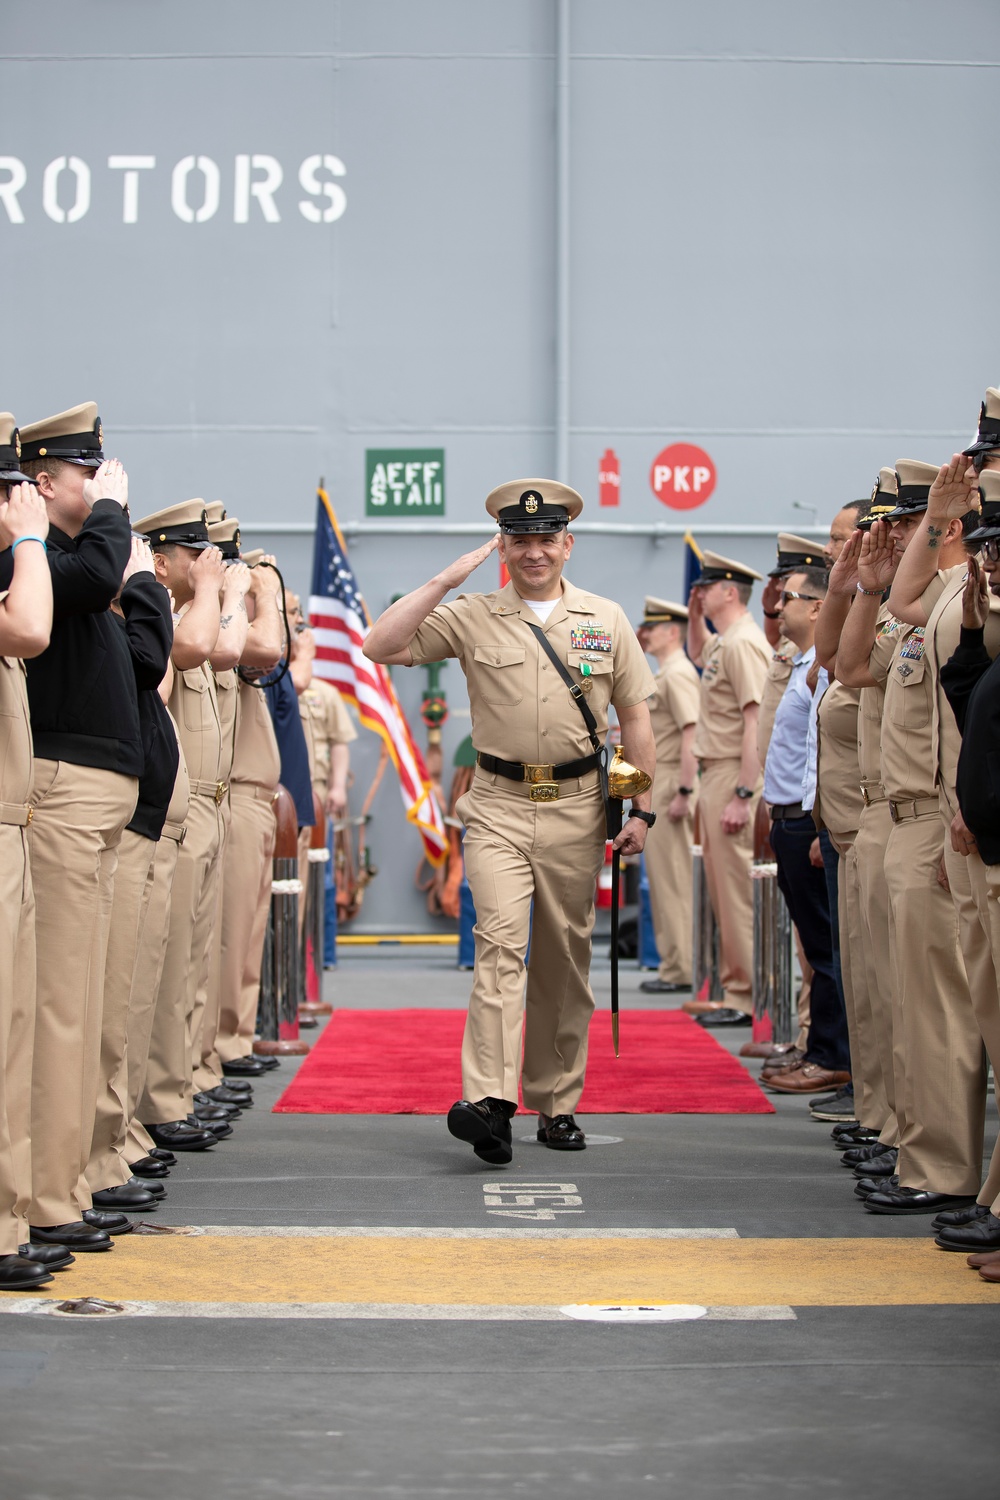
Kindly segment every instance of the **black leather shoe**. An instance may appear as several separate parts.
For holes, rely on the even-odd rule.
[[[205,1124],[210,1124],[217,1121],[231,1121],[239,1118],[242,1113],[240,1109],[232,1105],[208,1104],[195,1102],[192,1112],[195,1118]]]
[[[884,1190],[890,1187],[898,1187],[899,1181],[898,1176],[893,1175],[887,1179],[883,1178],[861,1177],[856,1183],[854,1190],[855,1195],[864,1200],[874,1192]]]
[[[194,1126],[183,1120],[164,1124],[146,1125],[146,1130],[159,1146],[166,1147],[173,1151],[197,1151],[207,1149],[215,1144],[215,1136],[208,1130],[200,1126]]]
[[[197,1093],[194,1097],[195,1104],[215,1105],[235,1107],[239,1109],[251,1108],[253,1104],[252,1093],[248,1090],[244,1092],[238,1092],[225,1085],[219,1085],[211,1089]]]
[[[272,1056],[260,1056],[253,1054],[253,1060],[261,1065],[266,1073],[280,1068],[281,1064],[279,1058]]]
[[[15,1253],[0,1256],[0,1290],[6,1291],[17,1290],[31,1290],[46,1285],[54,1279],[50,1272],[43,1266],[31,1263]]]
[[[225,1139],[234,1132],[232,1126],[226,1119],[215,1119],[200,1121],[196,1115],[190,1115],[187,1122],[190,1126],[199,1126],[207,1131],[217,1140]]]
[[[142,1190],[150,1194],[158,1201],[166,1197],[166,1190],[162,1183],[158,1181],[150,1181],[140,1182],[138,1179],[132,1178],[127,1186],[143,1189]]]
[[[265,1059],[253,1057],[246,1057],[222,1063],[222,1070],[225,1077],[248,1078],[253,1077],[260,1078],[268,1069],[265,1065]]]
[[[835,1128],[831,1135],[832,1143],[836,1149],[843,1151],[852,1147],[876,1144],[879,1140],[879,1133],[869,1128],[859,1124],[845,1125]]]
[[[512,1160],[512,1136],[510,1120],[517,1107],[491,1096],[475,1102],[462,1100],[455,1103],[449,1111],[447,1119],[448,1130],[453,1136],[472,1145],[475,1154],[482,1160],[494,1165],[507,1164]]]
[[[968,1225],[981,1218],[986,1218],[990,1212],[988,1206],[977,1203],[967,1208],[944,1211],[935,1217],[931,1224],[931,1228],[935,1230]]]
[[[126,1234],[133,1230],[133,1223],[124,1213],[91,1208],[83,1211],[83,1221],[89,1228],[98,1230],[111,1235]]]
[[[864,1163],[871,1162],[882,1155],[896,1149],[877,1141],[868,1144],[851,1147],[845,1150],[841,1158],[842,1165],[852,1168]]]
[[[899,1153],[892,1147],[889,1151],[883,1152],[873,1158],[856,1164],[853,1170],[856,1177],[862,1177],[887,1178],[894,1175]]]
[[[130,1165],[130,1169],[135,1177],[146,1179],[161,1179],[169,1176],[170,1168],[165,1162],[158,1160],[150,1155]]]
[[[690,983],[665,981],[658,978],[641,981],[639,988],[641,992],[653,994],[664,994],[685,993],[690,991],[691,987]]]
[[[938,1231],[935,1243],[942,1249],[956,1251],[979,1252],[1000,1248],[1000,1220],[989,1212],[986,1217],[981,1217],[964,1226],[945,1227]]]
[[[176,1165],[177,1159],[172,1151],[159,1147],[153,1147],[149,1154],[151,1158],[164,1164],[169,1168]]]
[[[20,1258],[40,1266],[47,1271],[55,1271],[65,1269],[75,1263],[75,1258],[64,1245],[49,1244],[43,1245],[30,1243],[19,1246],[17,1254]]]
[[[78,1252],[105,1251],[115,1248],[110,1236],[102,1230],[93,1228],[83,1220],[62,1225],[43,1227],[32,1227],[30,1231],[31,1244],[58,1245]]]
[[[143,1185],[136,1182],[97,1191],[91,1195],[94,1208],[114,1211],[145,1211],[155,1206],[155,1195]]]
[[[975,1195],[955,1195],[898,1186],[894,1188],[881,1188],[869,1195],[865,1202],[866,1209],[875,1213],[896,1215],[910,1214],[935,1213],[942,1209],[950,1209],[975,1203]]]
[[[697,1024],[707,1028],[719,1026],[748,1026],[752,1024],[751,1016],[737,1009],[728,1007],[721,1007],[716,1010],[704,1013],[696,1017]]]
[[[587,1147],[584,1133],[576,1123],[572,1114],[562,1114],[551,1118],[539,1112],[538,1121],[537,1140],[551,1148],[559,1150],[581,1150]]]

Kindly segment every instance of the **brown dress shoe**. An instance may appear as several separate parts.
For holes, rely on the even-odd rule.
[[[991,1267],[1000,1273],[1000,1249],[992,1251],[976,1252],[967,1256],[967,1263],[970,1268],[981,1270],[985,1267]]]
[[[982,1279],[989,1282],[996,1283],[1000,1283],[1000,1261],[993,1261],[979,1268],[979,1273]]]
[[[765,1062],[760,1075],[762,1081],[771,1076],[799,1069],[805,1061],[805,1053],[797,1047],[792,1047],[788,1051]]]
[[[791,1094],[806,1095],[812,1093],[834,1092],[842,1086],[850,1081],[850,1074],[843,1071],[836,1071],[823,1068],[813,1063],[803,1063],[801,1067],[770,1076],[766,1080],[762,1080],[771,1091]]]

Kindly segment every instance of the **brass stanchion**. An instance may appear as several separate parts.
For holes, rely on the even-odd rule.
[[[777,880],[777,869],[770,843],[770,819],[763,799],[759,804],[754,833],[754,862],[749,873],[753,884],[753,970],[752,981],[753,1023],[752,1040],[741,1047],[741,1056],[772,1056],[776,1046],[789,1043],[793,1040],[792,1013],[791,919]]]
[[[300,949],[298,927],[298,904],[303,890],[298,871],[298,830],[294,803],[287,789],[280,785],[273,806],[277,825],[273,866],[272,897],[264,951],[257,1025],[258,1037],[254,1043],[254,1052],[263,1055],[304,1055],[311,1049],[299,1035],[298,1010],[301,988]]]
[[[305,913],[302,938],[301,969],[304,985],[304,996],[299,1007],[300,1016],[315,1018],[332,1014],[333,1006],[322,998],[323,957],[325,949],[325,877],[330,855],[326,840],[326,820],[322,802],[313,792],[314,820],[304,880]]]
[[[710,897],[701,836],[701,807],[695,810],[694,825],[694,841],[691,847],[693,891],[692,994],[694,1000],[704,1003],[723,1001],[723,993],[720,976],[719,934]]]

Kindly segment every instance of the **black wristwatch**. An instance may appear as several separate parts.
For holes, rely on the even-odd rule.
[[[737,786],[735,790],[735,796],[741,800],[751,800],[754,795],[753,789],[745,786]]]
[[[629,816],[638,818],[645,822],[648,827],[652,828],[656,822],[657,814],[652,811],[646,811],[638,809],[632,805]]]
[[[690,796],[694,794],[694,788],[683,786],[677,786],[677,793],[683,796]]]

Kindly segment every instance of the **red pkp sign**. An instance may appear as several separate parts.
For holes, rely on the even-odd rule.
[[[707,501],[714,489],[716,482],[716,469],[711,457],[701,448],[691,444],[677,443],[667,447],[659,453],[653,462],[650,473],[650,482],[654,493],[661,502],[673,509],[682,510],[693,509]]]

